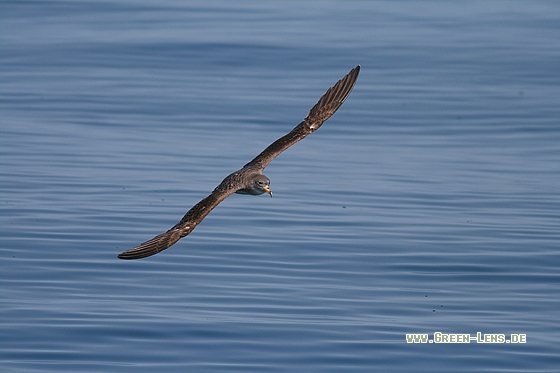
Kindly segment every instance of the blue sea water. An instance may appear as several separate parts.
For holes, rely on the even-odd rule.
[[[0,1],[0,372],[473,372],[557,372],[560,360],[560,3],[547,1],[422,1],[236,1],[44,1]],[[120,261],[116,255],[171,227],[229,173],[243,166],[267,145],[296,126],[324,92],[358,63],[362,68],[356,87],[346,102],[322,128],[278,157],[266,170],[275,197],[233,195],[217,207],[194,232],[163,253],[139,261]],[[439,333],[526,335],[526,343],[407,344],[407,333]]]

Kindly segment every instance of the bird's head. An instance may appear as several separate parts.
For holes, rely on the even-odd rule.
[[[269,178],[261,173],[255,173],[248,178],[245,188],[240,189],[235,193],[241,194],[260,195],[266,192],[272,197],[272,192],[269,186],[270,182]]]
[[[266,176],[261,174],[260,176],[255,178],[254,183],[254,189],[259,191],[259,194],[263,194],[265,192],[269,194],[272,198],[272,192],[269,186],[270,184],[270,180]]]

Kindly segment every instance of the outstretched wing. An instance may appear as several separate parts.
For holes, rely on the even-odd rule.
[[[309,112],[305,119],[290,132],[284,136],[275,141],[244,167],[263,170],[272,160],[285,150],[318,129],[322,124],[334,114],[347,98],[355,85],[360,69],[359,65],[353,69],[326,92]]]
[[[174,244],[180,239],[190,234],[199,223],[221,202],[236,191],[235,187],[229,188],[215,189],[212,194],[202,200],[190,209],[181,220],[180,222],[166,232],[164,232],[132,249],[126,251],[119,254],[117,258],[124,259],[138,259],[148,257],[156,254],[168,248]],[[229,178],[226,178],[221,185]]]

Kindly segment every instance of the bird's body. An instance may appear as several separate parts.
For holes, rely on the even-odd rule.
[[[233,193],[256,195],[267,193],[273,196],[269,187],[270,181],[262,172],[267,165],[278,155],[292,145],[301,140],[319,128],[323,122],[332,116],[349,95],[359,74],[360,66],[357,66],[325,93],[300,124],[287,134],[274,142],[241,169],[227,176],[214,190],[211,194],[192,207],[176,225],[168,230],[134,248],[119,254],[118,259],[137,259],[147,257],[166,249],[188,234],[221,202]]]

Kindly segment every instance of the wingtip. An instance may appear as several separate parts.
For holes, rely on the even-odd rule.
[[[122,260],[126,260],[137,259],[136,257],[131,257],[126,251],[117,255],[117,258]]]
[[[117,255],[118,260],[119,259],[126,260],[132,260],[145,258],[156,254],[160,252],[161,251],[150,249],[152,250],[147,250],[140,247],[137,248],[133,249],[121,253]]]
[[[357,76],[359,74],[361,67],[362,66],[358,64],[357,66],[350,70],[350,72],[346,75],[353,75],[355,74]]]
[[[136,252],[136,253],[132,250],[128,250],[117,255],[117,258],[123,260],[128,260],[141,259],[152,255],[154,254],[142,253],[140,254]]]
[[[347,74],[353,76],[353,82],[352,89],[353,87],[353,86],[357,80],[357,78],[361,69],[361,65],[358,65],[352,69],[352,70]]]
[[[346,95],[345,99],[347,98],[353,89],[355,85],[359,74],[361,69],[361,65],[358,65],[352,69],[347,75],[347,77],[351,77],[350,82],[351,85]]]
[[[123,252],[116,256],[120,259],[127,260],[140,259],[154,255],[168,248],[178,241],[181,237],[181,231],[173,228],[165,232],[164,232],[134,248]]]

